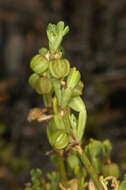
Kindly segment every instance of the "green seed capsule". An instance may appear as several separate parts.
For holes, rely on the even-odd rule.
[[[28,81],[32,88],[35,88],[37,80],[39,79],[39,75],[36,73],[32,73],[34,74],[30,74],[32,75],[30,76]]]
[[[111,176],[113,176],[117,178],[120,176],[120,173],[118,165],[114,163],[111,164],[107,165],[104,165],[102,168],[102,173],[104,177]]]
[[[52,85],[49,79],[44,77],[43,77],[39,78],[39,80],[37,82],[37,87],[35,88],[41,92],[41,94],[46,94],[50,93],[52,89]]]
[[[49,65],[49,69],[53,77],[57,78],[58,79],[66,77],[69,73],[70,69],[70,65],[68,60],[66,59],[57,59],[52,61],[51,61]]]
[[[53,143],[52,143],[55,148],[57,149],[61,149],[65,148],[68,144],[68,138],[67,134],[63,131],[61,130],[57,130],[55,134],[54,132],[54,136],[53,134],[52,139]]]
[[[35,90],[39,95],[42,94],[39,88],[38,87],[38,82],[40,77],[39,76],[37,73],[33,73],[29,78],[29,83],[32,87],[32,88],[36,89]]]
[[[41,74],[47,70],[48,68],[49,61],[48,63],[48,60],[43,56],[38,54],[34,56],[31,61],[30,64],[31,69],[36,73]]]

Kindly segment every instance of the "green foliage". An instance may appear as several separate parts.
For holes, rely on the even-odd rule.
[[[118,166],[115,164],[110,162],[110,158],[112,147],[112,146],[109,140],[106,140],[102,142],[97,140],[91,139],[90,138],[90,143],[86,146],[85,147],[85,151],[88,156],[90,159],[92,163],[92,164],[97,172],[98,173],[104,176],[105,177],[110,176],[109,174],[118,178],[119,176],[120,171],[119,170]]]
[[[61,21],[56,24],[49,24],[47,28],[47,34],[49,45],[49,49],[43,48],[39,50],[38,54],[33,57],[30,63],[30,66],[34,73],[29,77],[29,84],[35,89],[38,94],[43,96],[43,100],[45,105],[47,115],[42,113],[41,118],[48,118],[47,135],[49,142],[56,154],[51,155],[51,160],[56,167],[56,171],[47,174],[48,182],[45,181],[43,177],[40,178],[42,172],[38,169],[31,171],[31,176],[32,184],[27,184],[24,190],[55,190],[62,189],[81,190],[86,188],[89,182],[87,176],[89,175],[97,189],[98,190],[103,190],[103,187],[99,180],[99,176],[107,177],[111,175],[114,177],[118,178],[120,174],[117,164],[111,162],[110,156],[112,148],[112,146],[109,140],[106,140],[102,142],[97,140],[91,139],[88,145],[85,146],[84,150],[82,150],[81,146],[86,124],[87,118],[87,113],[86,109],[85,104],[81,97],[84,86],[83,82],[81,80],[81,74],[75,67],[71,68],[70,63],[64,56],[64,52],[61,44],[64,36],[69,32],[69,26],[64,27],[64,22]],[[120,183],[119,190],[123,190],[122,185],[126,183],[124,181]],[[41,116],[39,114],[38,118]]]
[[[63,149],[67,146],[71,145],[71,143],[81,143],[85,128],[86,120],[86,109],[83,101],[80,97],[84,85],[80,80],[81,76],[80,72],[75,68],[70,68],[70,63],[67,59],[63,58],[63,54],[61,53],[62,47],[61,49],[61,44],[63,37],[69,30],[68,26],[64,28],[64,24],[61,20],[57,25],[49,24],[47,30],[47,34],[49,42],[49,50],[42,48],[39,50],[39,54],[35,55],[32,59],[30,63],[30,67],[34,72],[29,78],[29,82],[31,86],[35,89],[38,94],[43,95],[43,99],[46,107],[52,106],[53,110],[52,112],[53,116],[53,120],[54,125],[52,126],[51,121],[47,129],[47,132],[50,144],[57,149]],[[76,127],[70,127],[71,120],[70,122],[70,114],[74,111],[79,112],[78,119],[76,118],[77,123]],[[57,104],[58,105],[54,104],[54,99]],[[70,136],[74,138],[68,138],[67,136]],[[56,133],[57,128],[60,130]],[[59,136],[59,132],[63,132]],[[50,131],[54,131],[53,133]],[[56,128],[55,129],[50,128]]]
[[[36,169],[32,169],[31,172],[31,178],[33,185],[32,189],[35,190],[40,190],[40,180],[39,179],[42,173],[42,171],[38,168]]]
[[[53,172],[55,171],[52,172],[47,174],[47,177],[50,181],[49,189],[51,190],[58,189],[59,181],[59,173],[57,172]]]
[[[55,54],[58,49],[60,48],[63,38],[69,31],[69,27],[67,25],[64,29],[64,22],[61,21],[56,24],[58,25],[53,24],[49,24],[47,30],[47,35],[49,43],[49,49],[51,53],[51,54]]]
[[[32,184],[28,184],[30,183],[26,184],[25,189],[26,190],[41,190],[42,189],[42,185],[44,184],[41,183],[40,176],[42,175],[42,171],[38,168],[36,169],[32,169],[30,173],[31,174],[31,178]]]
[[[69,165],[71,169],[74,169],[79,167],[80,166],[80,162],[79,158],[75,155],[69,155],[67,158],[68,165]]]
[[[77,70],[76,70],[75,66],[74,68],[72,68],[69,75],[67,79],[67,87],[70,89],[74,89],[76,87],[80,80],[80,72]]]

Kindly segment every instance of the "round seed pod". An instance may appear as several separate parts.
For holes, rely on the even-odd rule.
[[[114,163],[111,164],[107,165],[104,165],[102,168],[102,173],[104,177],[111,176],[113,176],[117,178],[120,176],[120,171],[118,165]]]
[[[58,59],[51,61],[49,64],[49,69],[53,77],[57,78],[58,79],[66,77],[69,73],[70,69],[70,64],[68,60],[66,59]]]
[[[39,94],[41,94],[41,93],[39,89],[38,87],[37,89],[39,79],[40,77],[37,73],[33,73],[29,78],[29,80],[28,81],[32,88],[36,90],[35,91]]]
[[[48,68],[49,63],[48,60],[43,56],[38,54],[34,56],[31,61],[30,64],[31,69],[36,73],[41,74],[47,70]]]
[[[68,138],[67,134],[63,131],[61,130],[57,130],[55,134],[54,132],[54,135],[52,137],[52,145],[57,149],[61,149],[65,148],[68,144]]]
[[[28,81],[32,88],[35,88],[37,80],[39,79],[39,75],[36,73],[32,73],[34,74],[31,74]]]
[[[52,84],[50,80],[48,78],[44,77],[40,77],[37,81],[36,90],[40,91],[41,94],[47,94],[51,92],[52,88]]]

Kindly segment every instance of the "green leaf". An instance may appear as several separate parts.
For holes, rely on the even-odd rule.
[[[61,105],[61,88],[60,81],[56,79],[52,79],[52,83],[55,93],[56,96],[58,100],[59,105]]]
[[[98,174],[99,173],[101,172],[101,168],[103,163],[102,155],[103,156],[102,154],[103,146],[102,142],[95,140],[91,139],[91,142],[89,144],[89,152],[93,167],[94,167]]]
[[[112,146],[110,141],[109,140],[105,140],[103,143],[103,153],[104,157],[109,157],[112,150]]]
[[[48,122],[47,133],[48,139],[50,144],[53,145],[52,135],[56,132],[56,128],[54,119],[50,119]]]
[[[67,87],[71,89],[74,89],[77,85],[79,83],[80,79],[81,76],[79,71],[74,67],[75,68],[72,68],[67,78]]]
[[[64,124],[63,117],[59,114],[58,114],[54,116],[55,125],[57,129],[60,129],[65,130],[65,125]]]
[[[68,105],[70,106],[70,109],[71,107],[74,111],[81,112],[79,111],[86,112],[86,108],[84,103],[81,97],[79,96],[72,98]]]
[[[53,104],[53,108],[54,114],[58,114],[59,110],[57,98],[55,96],[52,100]]]
[[[100,154],[101,156],[103,145],[101,144],[103,143],[97,140],[93,140],[93,138],[89,145],[89,150],[91,158],[92,157],[99,157]]]
[[[69,26],[66,26],[63,32],[63,36],[64,36],[68,33],[70,29],[69,30]]]
[[[73,90],[72,96],[75,97],[73,96],[78,96],[82,95],[82,91],[84,87],[84,85],[82,81],[79,81],[78,85],[73,89]]]
[[[68,88],[67,88],[62,92],[61,103],[61,107],[64,108],[67,106],[70,101],[72,94],[72,90]]]
[[[30,173],[33,178],[34,175],[37,179],[38,178],[42,175],[42,173],[41,169],[37,168],[36,169],[32,169]]]
[[[64,22],[63,21],[59,21],[57,24],[57,32],[59,33],[63,32],[64,28]]]
[[[87,118],[87,116],[86,109],[85,111],[81,111],[79,114],[78,124],[77,129],[77,141],[80,142],[81,142],[81,140],[83,136],[85,129],[86,122]]]
[[[79,166],[80,164],[80,162],[77,156],[73,155],[69,155],[67,158],[67,162],[71,169],[72,168],[73,169]]]
[[[77,132],[77,120],[74,114],[70,114],[72,115],[69,115],[69,119],[71,124],[72,130],[73,133],[76,138]]]
[[[44,48],[40,48],[42,49],[38,49],[40,50],[38,51],[40,55],[44,56],[48,53],[48,49]]]
[[[57,25],[53,24],[49,24],[47,28],[47,35],[49,42],[49,48],[52,55],[56,53],[56,51],[60,48],[62,40],[63,40],[63,36],[67,33],[68,33],[69,29],[68,31],[68,26],[64,28],[64,23],[63,21],[59,21]]]
[[[63,119],[65,127],[66,132],[69,133],[71,128],[69,117],[69,113],[65,113],[65,116],[64,114]]]

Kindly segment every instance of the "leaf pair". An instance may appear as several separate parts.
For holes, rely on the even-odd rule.
[[[83,101],[80,96],[76,96],[78,97],[75,97],[71,100],[69,104],[70,108],[71,108],[75,111],[79,112],[78,121],[76,118],[74,115],[75,114],[71,114],[69,118],[70,120],[73,131],[74,136],[75,135],[77,142],[79,142],[80,143],[82,139],[85,129],[86,122],[87,118],[87,114],[85,105]]]
[[[102,142],[97,140],[91,139],[89,144],[85,147],[85,151],[86,153],[90,158],[93,166],[97,172],[97,173],[101,173],[101,171],[103,175],[104,174],[106,173],[106,167],[109,173],[109,168],[107,164],[106,164],[109,158],[110,158],[110,154],[112,149],[112,146],[109,140],[106,140]],[[119,173],[118,170],[117,173]]]
[[[49,49],[52,54],[53,54],[57,51],[60,46],[64,36],[69,32],[69,28],[67,25],[64,29],[64,22],[61,21],[56,24],[58,25],[53,24],[49,24],[47,30],[47,35],[49,42]]]

